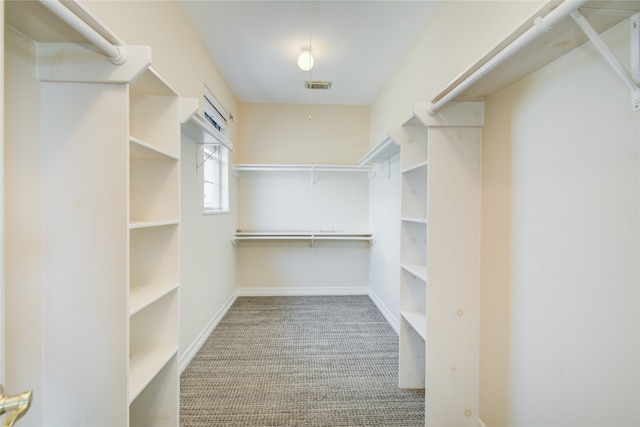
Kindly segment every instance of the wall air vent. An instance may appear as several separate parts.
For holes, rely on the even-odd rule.
[[[305,81],[305,88],[308,89],[321,89],[326,90],[331,88],[332,82],[330,81]]]

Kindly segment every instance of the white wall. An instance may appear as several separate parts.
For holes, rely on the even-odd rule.
[[[238,108],[238,146],[235,163],[294,164],[316,164],[355,165],[368,150],[369,108],[365,106],[345,106],[315,105],[310,108],[305,105],[277,104],[263,104],[241,103]]]
[[[315,172],[313,186],[311,172],[242,172],[238,179],[238,229],[245,231],[301,231],[368,232],[368,197],[369,180],[367,172]],[[299,288],[307,292],[311,289],[330,288],[335,292],[346,292],[346,288],[368,287],[368,262],[369,244],[365,242],[344,242],[316,241],[312,247],[308,241],[288,242],[271,242],[242,242],[236,245],[238,260],[238,288]]]
[[[640,114],[631,111],[629,93],[589,43],[505,91],[487,103],[483,143],[483,221],[481,373],[481,416],[488,426],[530,426],[553,425],[576,426],[630,426],[640,424],[639,335],[639,244]],[[618,28],[605,38],[624,62],[629,60],[629,24]]]
[[[377,165],[375,177],[370,181],[370,189],[369,210],[371,230],[375,235],[376,242],[372,247],[370,253],[369,285],[374,296],[385,308],[393,319],[388,319],[397,330],[399,326],[400,314],[400,291],[399,287],[400,273],[400,205],[401,195],[400,155],[396,155],[390,161]]]

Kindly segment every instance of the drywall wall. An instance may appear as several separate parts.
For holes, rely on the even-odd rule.
[[[238,228],[242,231],[260,231],[341,232],[368,233],[368,196],[369,178],[367,172],[287,172],[241,172],[237,180],[238,190]],[[315,241],[312,248],[310,241],[284,242],[280,241],[258,242],[243,241],[236,245],[239,288],[252,288],[256,289],[275,288],[288,292],[293,287],[302,291],[324,293],[328,291],[346,293],[346,289],[362,288],[361,293],[368,285],[368,255],[370,244],[366,242]]]
[[[233,294],[235,287],[235,257],[230,241],[230,234],[234,228],[235,217],[233,213],[234,189],[232,184],[230,199],[232,214],[204,215],[202,207],[202,171],[196,169],[196,146],[194,142],[183,136],[181,159],[181,245],[180,350],[182,356],[199,339],[212,320]],[[182,96],[201,99],[205,84],[226,109],[236,116],[236,102],[219,71],[195,31],[190,25],[178,3],[171,1],[90,1],[85,4],[110,28],[127,43],[152,46],[152,65]],[[231,122],[228,130],[230,139],[236,143],[235,123]]]
[[[398,332],[400,317],[400,291],[399,287],[400,273],[400,216],[401,190],[400,155],[396,155],[388,161],[376,166],[376,174],[370,181],[369,210],[371,230],[375,235],[376,243],[371,247],[370,256],[369,283],[372,292],[378,303],[383,305],[391,319],[387,318]]]
[[[43,371],[43,289],[43,216],[46,212],[43,208],[41,126],[40,85],[36,78],[35,43],[9,28],[4,26],[5,41],[4,48],[5,73],[4,78],[4,103],[9,106],[4,112],[4,228],[4,299],[9,302],[4,306],[5,314],[5,339],[10,345],[6,347],[4,364],[7,368],[4,386],[6,391],[11,394],[30,389],[38,396],[44,396]],[[33,403],[29,411],[21,421],[25,425],[43,425],[43,402]]]
[[[235,255],[232,248],[231,239],[235,224],[235,182],[230,179],[230,201],[231,213],[203,215],[203,167],[196,168],[197,161],[203,158],[202,149],[183,134],[181,154],[181,272],[181,299],[182,305],[180,347],[182,352],[186,352],[203,331],[203,327],[207,325],[229,299],[235,290],[236,285],[235,268]],[[181,352],[181,360],[185,354]]]
[[[629,93],[590,44],[586,45],[501,93],[486,104],[483,144],[481,378],[481,417],[487,426],[636,426],[640,424],[639,319],[639,244],[640,114],[631,110]],[[623,62],[629,59],[629,24],[619,26],[604,38]]]
[[[368,149],[369,108],[365,106],[298,105],[284,104],[265,104],[243,103],[238,106],[238,138],[239,144],[236,157],[236,163],[293,164],[316,164],[355,165]]]

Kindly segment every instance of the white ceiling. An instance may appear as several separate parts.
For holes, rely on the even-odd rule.
[[[324,0],[302,1],[211,1],[179,0],[183,9],[207,47],[238,101],[243,102],[308,104],[370,105],[384,84],[419,33],[435,4],[435,0],[391,1],[330,1]],[[297,66],[297,57],[302,46],[308,46],[310,33],[315,64],[310,73],[301,71]],[[333,84],[330,90],[305,90],[305,80],[330,80]]]

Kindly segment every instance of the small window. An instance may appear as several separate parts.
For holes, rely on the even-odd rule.
[[[205,144],[203,150],[204,159],[203,163],[204,177],[204,213],[220,213],[229,211],[228,180],[228,150],[222,140],[226,137],[226,133],[227,123],[230,116],[205,85],[204,100],[204,111],[205,119],[219,132],[219,136],[214,136],[220,142],[216,144]]]
[[[204,145],[204,153],[205,159],[203,164],[204,178],[204,209],[205,213],[220,213],[229,211],[228,200],[228,152],[222,145]]]

